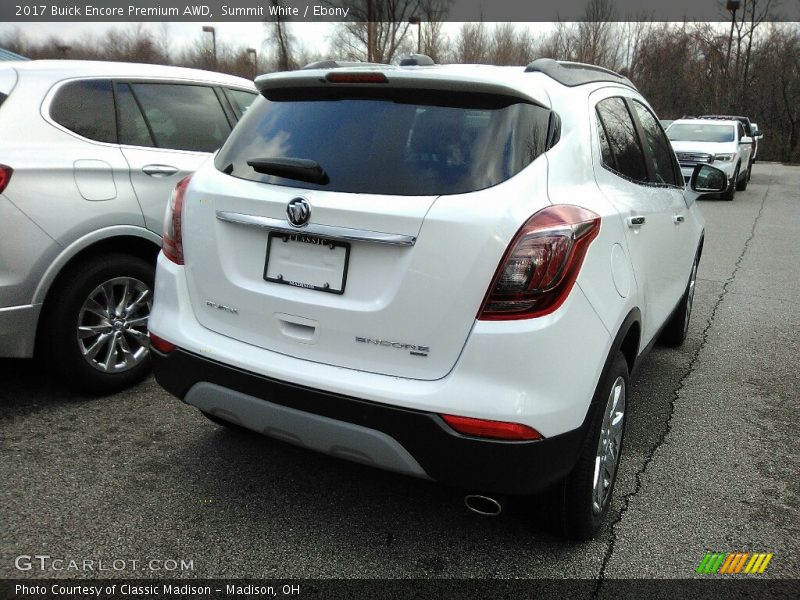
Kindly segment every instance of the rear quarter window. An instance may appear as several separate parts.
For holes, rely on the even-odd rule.
[[[86,138],[101,142],[116,143],[116,121],[112,85],[109,80],[82,80],[65,83],[61,86],[56,93],[50,105],[50,117],[57,123],[71,131]]]
[[[434,195],[464,193],[493,186],[512,177],[545,151],[550,111],[540,106],[506,98],[475,98],[423,93],[392,97],[351,97],[271,101],[263,99],[253,103],[215,160],[218,169],[235,177],[286,186],[346,192],[403,195]],[[290,158],[315,160],[330,178],[327,184],[319,184],[259,173],[246,163],[259,158]]]

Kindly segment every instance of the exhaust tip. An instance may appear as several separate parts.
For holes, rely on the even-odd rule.
[[[464,497],[465,506],[471,511],[482,516],[491,517],[495,517],[501,514],[503,507],[500,501],[494,498],[488,496],[476,494],[471,494]]]

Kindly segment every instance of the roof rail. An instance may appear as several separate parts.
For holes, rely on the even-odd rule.
[[[526,67],[525,72],[540,72],[568,87],[573,87],[589,83],[602,82],[620,83],[636,90],[635,85],[627,78],[613,71],[593,65],[563,61],[558,61],[548,58],[540,58],[533,61]]]
[[[345,61],[328,59],[310,63],[302,67],[301,70],[324,69],[362,67],[386,67],[386,64],[354,61]]]

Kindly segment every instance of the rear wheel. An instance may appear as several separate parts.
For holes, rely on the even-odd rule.
[[[154,266],[140,258],[122,254],[113,254],[94,258],[78,266],[54,293],[39,340],[44,359],[75,389],[94,394],[106,394],[116,392],[142,380],[150,370],[149,345],[147,323],[152,305],[154,278]]]
[[[629,376],[627,362],[619,351],[614,358],[611,366],[598,389],[598,393],[591,407],[591,423],[577,464],[568,477],[561,483],[558,493],[558,510],[564,534],[572,539],[585,540],[594,536],[598,531],[609,508],[620,460],[624,433]]]

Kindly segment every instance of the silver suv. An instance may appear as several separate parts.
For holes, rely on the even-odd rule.
[[[149,347],[146,327],[151,305],[155,259],[160,246],[164,208],[175,182],[193,171],[223,142],[256,95],[254,85],[245,79],[197,70],[139,64],[79,61],[19,61],[0,65],[0,357],[30,357],[37,351],[74,386],[93,393],[109,393],[136,382],[149,372]]]

